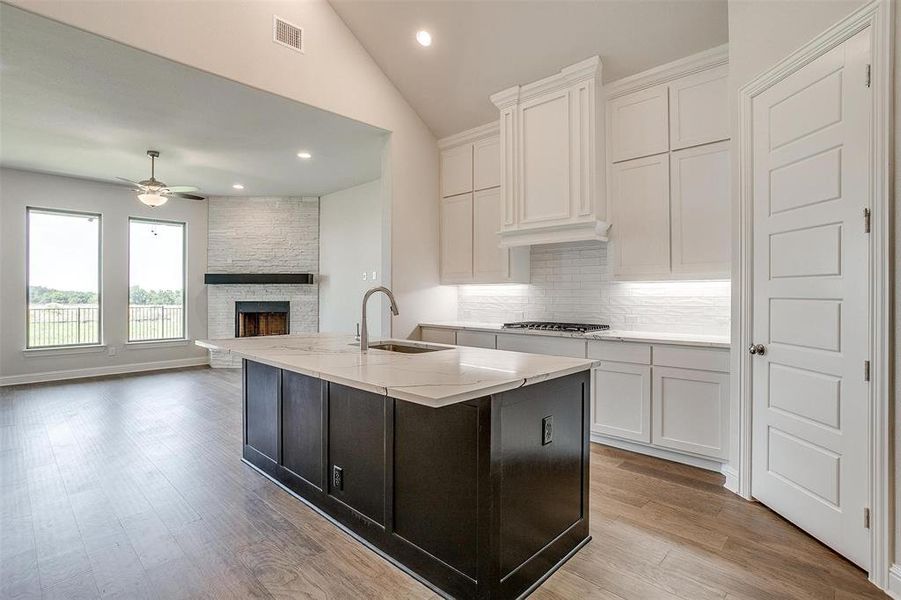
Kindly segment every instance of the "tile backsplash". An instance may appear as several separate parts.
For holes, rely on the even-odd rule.
[[[608,323],[613,329],[675,333],[697,333],[728,335],[730,328],[730,281],[673,281],[633,282],[615,281],[607,259],[608,245],[600,242],[572,242],[537,246],[531,248],[531,283],[503,285],[461,285],[458,289],[458,319],[465,321],[492,322],[527,320],[583,321]]]

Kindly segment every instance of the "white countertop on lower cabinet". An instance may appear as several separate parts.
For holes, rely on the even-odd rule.
[[[198,340],[196,344],[207,349],[224,351],[246,359],[340,384],[436,408],[449,405],[588,370],[596,365],[596,361],[586,359],[414,342],[406,340],[381,340],[387,342],[441,346],[443,350],[414,354],[408,354],[375,349],[362,354],[352,335],[321,333],[210,340]]]
[[[427,327],[500,333],[509,334],[532,335],[579,338],[589,340],[603,340],[696,346],[728,349],[731,343],[729,336],[691,333],[693,334],[618,330],[610,330],[585,333],[515,329],[504,329],[501,323],[490,323],[459,321],[435,321],[419,323],[421,327]]]

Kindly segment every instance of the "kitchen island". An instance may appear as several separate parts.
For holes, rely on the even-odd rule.
[[[199,341],[198,345],[243,357],[244,421],[243,459],[394,562],[444,595],[461,598],[515,598],[528,593],[589,540],[588,528],[589,430],[589,372],[592,360],[398,341],[362,354],[351,337],[334,333]]]

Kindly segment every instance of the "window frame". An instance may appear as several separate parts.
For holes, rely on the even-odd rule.
[[[25,211],[25,351],[33,351],[61,349],[103,347],[104,341],[103,278],[103,213],[55,208],[46,208],[26,205]],[[92,217],[97,219],[97,281],[98,329],[96,342],[39,346],[32,346],[30,342],[31,335],[30,304],[30,286],[31,232],[30,227],[32,213],[39,213],[83,217]]]
[[[187,245],[188,235],[188,223],[184,221],[160,219],[138,216],[129,216],[127,220],[126,239],[126,293],[125,332],[126,344],[130,346],[138,346],[142,344],[157,344],[184,341],[188,341],[187,294],[188,279],[187,275],[188,261]],[[134,222],[149,224],[173,225],[180,226],[182,231],[182,337],[143,339],[137,340],[131,338],[130,318],[131,257],[132,253],[131,238],[131,225]]]

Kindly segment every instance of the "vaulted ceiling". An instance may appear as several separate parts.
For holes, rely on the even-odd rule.
[[[488,99],[490,94],[516,84],[525,83],[556,73],[560,68],[597,54],[602,58],[604,81],[612,81],[727,42],[727,0],[330,0],[336,11],[437,137],[443,137],[497,119],[497,112]],[[417,30],[429,30],[434,42],[424,49],[414,40]]]
[[[150,162],[144,152],[150,148],[162,152],[156,168],[157,178],[169,184],[198,186],[203,195],[287,196],[324,194],[376,179],[381,174],[381,155],[387,132],[316,108],[263,92],[168,60],[0,3],[0,139],[0,166],[118,183],[116,176],[139,181],[150,176]],[[310,151],[312,160],[299,160],[298,151]],[[231,188],[238,181],[245,186],[241,192]]]

